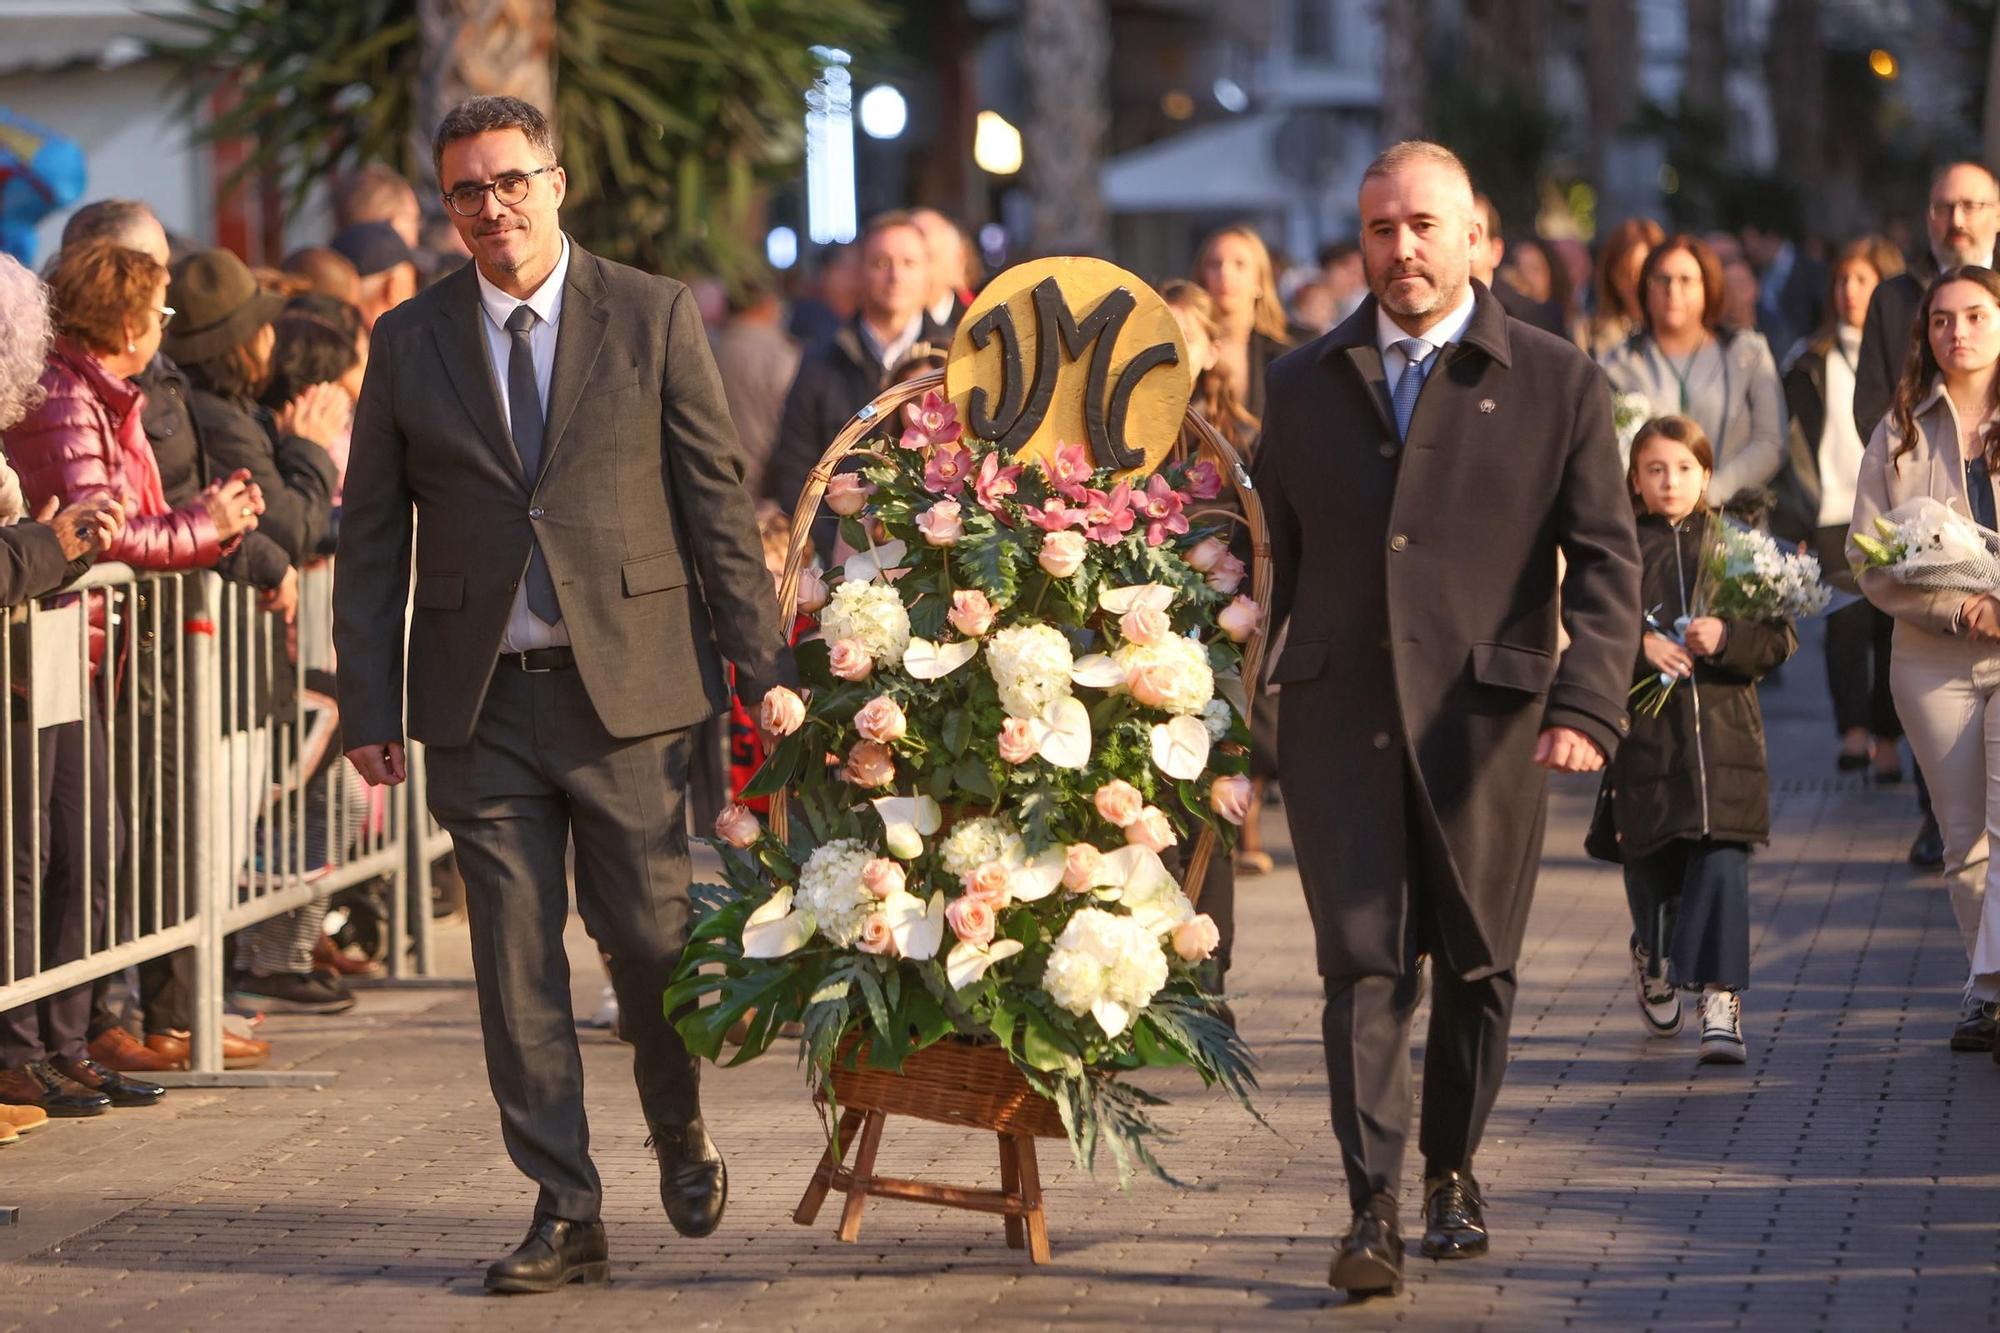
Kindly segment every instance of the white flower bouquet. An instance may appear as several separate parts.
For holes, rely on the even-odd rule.
[[[1939,500],[1928,496],[1908,501],[1875,519],[1876,536],[1856,532],[1852,539],[1864,557],[1862,569],[1886,569],[1897,581],[1925,590],[1985,593],[2000,589],[2000,534],[1982,527]]]

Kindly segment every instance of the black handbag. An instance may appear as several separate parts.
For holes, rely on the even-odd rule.
[[[1624,859],[1615,820],[1615,785],[1612,775],[1608,771],[1600,786],[1584,841],[1584,849],[1591,858],[1613,864],[1623,864]]]

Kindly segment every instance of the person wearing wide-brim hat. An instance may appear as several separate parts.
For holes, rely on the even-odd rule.
[[[287,612],[297,604],[297,571],[318,554],[331,525],[337,471],[326,446],[346,426],[349,406],[337,386],[316,384],[275,414],[256,400],[270,378],[274,320],[285,304],[283,296],[261,289],[247,266],[229,251],[213,249],[189,255],[173,268],[168,300],[177,312],[166,333],[165,348],[187,374],[193,388],[188,401],[213,476],[244,469],[262,490],[265,506],[259,529],[283,549],[292,567],[280,589],[265,596],[266,608]],[[309,906],[244,929],[237,957],[249,975],[238,986],[264,1008],[295,1012],[340,1012],[356,1003],[346,988],[312,974],[311,956],[320,920]],[[249,683],[253,716],[284,707],[291,676],[280,668]],[[231,707],[231,725],[240,725],[243,715]]]

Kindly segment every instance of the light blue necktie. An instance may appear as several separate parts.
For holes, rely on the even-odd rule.
[[[1412,415],[1436,350],[1423,340],[1413,338],[1400,341],[1394,345],[1405,357],[1406,365],[1393,390],[1392,403],[1399,439],[1406,439]]]

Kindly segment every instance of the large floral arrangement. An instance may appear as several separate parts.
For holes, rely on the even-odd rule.
[[[731,1026],[746,1025],[733,1064],[762,1053],[791,1021],[801,1025],[808,1076],[824,1091],[835,1060],[857,1057],[893,1070],[914,1050],[946,1038],[995,1042],[1059,1109],[1080,1162],[1107,1146],[1123,1180],[1135,1164],[1162,1171],[1152,1151],[1156,1097],[1121,1078],[1140,1067],[1189,1066],[1247,1103],[1252,1062],[1203,981],[1217,928],[1195,909],[1173,871],[1206,825],[1228,839],[1250,806],[1241,647],[1257,632],[1261,611],[1241,590],[1247,571],[1225,544],[1226,513],[1201,509],[1223,486],[1213,464],[1172,462],[1140,479],[1095,469],[1081,445],[1025,465],[962,433],[953,406],[933,391],[905,409],[905,429],[864,452],[861,470],[834,475],[824,497],[855,553],[829,588],[809,570],[801,580],[800,610],[818,614],[819,637],[797,649],[803,695],[779,688],[762,702],[765,729],[782,737],[745,796],[786,792],[793,817],[782,840],[742,807],[727,808],[715,828],[727,883],[697,888],[697,923],[667,1004],[693,1050],[718,1059]]]

